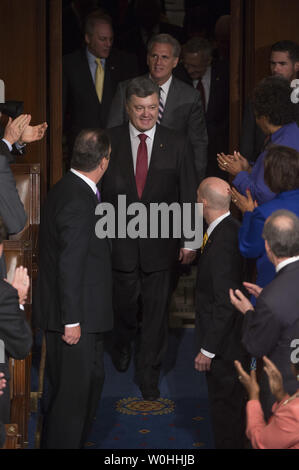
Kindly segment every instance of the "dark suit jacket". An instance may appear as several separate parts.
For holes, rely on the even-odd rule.
[[[10,168],[6,156],[0,154],[0,214],[5,224],[7,230],[9,234],[14,234],[20,232],[26,224],[27,216],[17,190],[15,180]]]
[[[292,340],[299,337],[299,291],[298,287],[299,271],[299,261],[287,265],[281,269],[272,282],[265,287],[257,299],[256,306],[254,311],[248,311],[245,315],[243,330],[243,344],[251,355],[260,359],[264,354],[275,364],[282,374],[285,390],[290,394],[294,394],[298,387],[298,384],[290,368],[291,358],[291,350],[290,345]],[[268,385],[268,381],[264,372],[263,373],[261,387],[266,388],[272,404],[276,400],[271,394]]]
[[[117,201],[118,195],[127,195],[127,206],[133,203],[142,202],[148,209],[150,203],[196,202],[196,188],[195,173],[190,145],[184,137],[162,126],[157,125],[146,183],[141,200],[138,197],[135,180],[131,147],[128,124],[126,124],[109,130],[112,149],[111,153],[112,157],[107,171],[103,179],[102,188],[102,199],[117,207]],[[113,242],[112,256],[113,260],[113,268],[122,271],[129,272],[140,266],[144,272],[151,272],[170,269],[177,263],[180,244],[180,239],[176,238],[149,238],[149,229],[147,238],[134,239],[128,238],[116,238]]]
[[[200,93],[192,87],[177,78],[173,77],[168,94],[164,109],[161,125],[185,134],[189,139],[193,149],[194,155],[195,166],[198,178],[198,182],[204,177],[207,163],[207,147],[208,141],[205,120],[201,100]],[[125,103],[125,94],[128,81],[119,84],[111,106],[108,121],[108,128],[121,125],[128,121]]]
[[[0,280],[0,340],[4,341],[5,349],[5,362],[0,364],[0,372],[3,372],[8,382],[9,378],[9,372],[8,361],[9,357],[17,359],[24,359],[30,351],[32,343],[32,336],[31,329],[25,317],[24,313],[19,307],[19,300],[17,290],[3,280]],[[9,388],[8,383],[3,394],[0,398],[0,421],[7,423],[9,422],[9,404],[10,400],[9,395]]]
[[[241,343],[242,315],[230,304],[229,289],[240,288],[244,279],[243,260],[238,249],[238,236],[239,222],[232,217],[229,216],[218,224],[211,234],[199,259],[196,286],[196,334],[198,345],[198,351],[202,348],[209,352],[227,360],[239,359],[244,353]]]
[[[75,138],[80,131],[85,128],[105,128],[110,107],[118,82],[136,76],[138,73],[135,57],[124,52],[113,49],[110,55],[106,60],[104,85],[102,103],[99,102],[93,80],[90,71],[85,48],[81,49],[63,57],[63,113],[65,120],[65,130],[69,138],[69,142],[72,147]]]
[[[112,305],[111,252],[109,242],[96,237],[95,230],[97,219],[95,215],[95,210],[98,200],[90,187],[80,178],[69,171],[50,191],[42,212],[40,231],[40,251],[39,270],[34,307],[34,321],[37,326],[45,330],[63,332],[65,324],[80,323],[82,332],[89,333],[103,332],[112,329]]]
[[[229,135],[229,71],[228,62],[221,60],[216,60],[212,62],[211,71],[210,93],[209,97],[208,106],[205,115],[208,137],[208,152],[207,175],[220,175],[224,173],[218,168],[217,159],[217,153],[223,152],[227,153],[228,149]],[[180,79],[193,86],[192,80],[181,63],[174,71],[174,75]]]

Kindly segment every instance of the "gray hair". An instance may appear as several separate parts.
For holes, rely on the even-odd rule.
[[[148,53],[150,53],[152,48],[155,43],[164,44],[169,44],[172,46],[173,50],[173,56],[175,57],[179,57],[181,52],[181,47],[179,42],[172,36],[168,34],[157,34],[153,36],[152,36],[148,43],[147,50]]]
[[[211,43],[207,39],[199,37],[194,37],[189,40],[183,45],[183,53],[197,53],[203,51],[207,56],[211,57],[213,52],[213,47]]]
[[[299,254],[299,219],[293,212],[286,210],[277,210],[267,219],[264,225],[262,236],[268,243],[271,250],[276,257],[280,258],[298,256]]]
[[[136,95],[137,97],[144,98],[156,93],[159,98],[159,88],[157,84],[153,82],[150,78],[142,76],[141,77],[137,77],[131,80],[128,84],[126,90],[126,102],[128,103],[132,95]]]

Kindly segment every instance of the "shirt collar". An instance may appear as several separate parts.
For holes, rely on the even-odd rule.
[[[299,260],[299,256],[293,256],[295,257],[291,257],[283,261],[276,266],[276,273],[277,273],[283,268],[289,264],[290,264],[294,262]]]
[[[210,236],[212,232],[220,222],[230,215],[230,211],[228,211],[228,212],[220,216],[211,223],[208,227],[207,231],[208,237]]]
[[[96,56],[89,51],[88,47],[86,47],[86,49],[87,59],[90,64],[94,65],[97,58]],[[103,58],[101,58],[101,63],[104,68],[105,66],[105,59]]]
[[[166,95],[167,96],[169,89],[170,86],[172,81],[173,76],[171,75],[167,81],[163,84],[162,85],[158,85]],[[152,78],[150,74],[149,77],[153,82],[155,82],[153,78]]]
[[[146,131],[140,131],[134,127],[132,123],[130,121],[129,123],[129,127],[130,137],[132,138],[136,138],[139,134],[143,134],[147,135],[150,139],[153,139],[155,134],[156,129],[156,125],[155,125],[150,129]]]
[[[71,167],[70,171],[87,183],[95,194],[97,193],[97,187],[94,181],[93,181],[85,175],[84,175],[80,172],[72,168]]]

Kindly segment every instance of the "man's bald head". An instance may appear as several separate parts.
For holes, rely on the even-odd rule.
[[[198,202],[202,202],[205,200],[206,207],[210,210],[224,213],[228,211],[230,206],[231,198],[230,188],[229,184],[225,181],[219,178],[215,177],[210,177],[203,180],[198,189]]]

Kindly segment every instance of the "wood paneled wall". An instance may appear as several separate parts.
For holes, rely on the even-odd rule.
[[[47,81],[46,62],[47,58],[46,47],[46,0],[1,0],[0,7],[1,26],[0,31],[0,77],[5,83],[5,100],[15,100],[24,101],[24,112],[32,115],[31,124],[36,124],[47,120]],[[25,156],[21,158],[23,162],[40,163],[42,179],[42,193],[46,192],[47,160],[47,138],[29,145]]]
[[[269,60],[271,45],[278,41],[288,39],[299,43],[299,0],[231,0],[231,39],[230,64],[230,151],[237,150],[239,143],[240,131],[244,106],[248,98],[259,81],[270,74]]]

